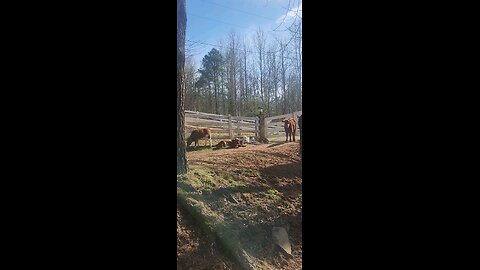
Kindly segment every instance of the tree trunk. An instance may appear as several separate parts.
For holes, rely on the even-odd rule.
[[[184,110],[185,90],[185,72],[184,68],[185,64],[185,44],[186,22],[186,0],[177,0],[177,174],[187,173],[188,167],[186,156],[185,129],[185,114]]]
[[[214,90],[215,106],[215,114],[219,114],[218,105],[218,91],[217,87],[218,83],[216,78],[216,74],[214,72],[214,78],[215,76],[214,83]]]
[[[284,61],[284,50],[285,48],[281,42],[280,44],[281,48],[281,70],[282,82],[283,100],[283,105],[282,110],[283,114],[287,113],[287,99],[286,80],[286,73]]]

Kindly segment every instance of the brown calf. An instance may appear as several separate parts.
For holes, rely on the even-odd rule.
[[[202,129],[197,129],[192,131],[190,136],[187,140],[187,147],[191,145],[192,142],[195,142],[195,146],[196,148],[198,144],[198,140],[204,138],[205,140],[205,145],[206,147],[207,139],[209,139],[210,145],[210,147],[212,147],[211,132],[212,131],[208,128],[204,128]]]
[[[230,141],[228,140],[223,140],[218,143],[215,147],[216,149],[225,148],[234,148],[245,147],[245,145],[243,145],[242,141],[241,141],[238,139],[234,139]]]
[[[290,137],[290,142],[292,142],[292,137],[293,135],[293,140],[295,143],[295,137],[297,126],[295,119],[291,118],[289,119],[287,119],[283,120],[284,124],[285,131],[286,135],[286,141],[284,142],[288,142],[288,138]]]

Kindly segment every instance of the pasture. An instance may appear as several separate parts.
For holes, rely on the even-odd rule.
[[[239,117],[190,111],[186,111],[186,129],[185,138],[188,138],[193,130],[207,128],[211,129],[212,149],[207,139],[198,139],[198,147],[187,147],[187,158],[190,169],[188,173],[177,179],[177,269],[300,269],[302,261],[301,207],[302,203],[302,164],[299,152],[299,130],[296,134],[296,142],[285,142],[285,129],[283,120],[290,118],[297,119],[302,111],[265,118],[262,122],[259,117]],[[239,148],[215,149],[215,145],[222,141],[241,136],[255,137],[255,141]],[[276,245],[271,231],[275,228],[284,228],[287,233],[287,240],[291,247],[291,254]],[[268,139],[269,143],[258,143],[261,133]]]
[[[301,269],[302,261],[302,163],[299,153],[299,141],[284,143],[285,137],[280,134],[269,138],[270,144],[249,144],[245,147],[230,149],[213,150],[200,139],[198,149],[188,150],[187,157],[190,169],[189,173],[177,179],[177,269]],[[274,243],[271,230],[276,227],[286,228],[291,249],[291,254],[287,253]],[[221,139],[213,138],[213,146]]]

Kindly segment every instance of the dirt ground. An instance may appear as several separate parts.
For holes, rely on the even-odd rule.
[[[181,213],[177,208],[177,270],[212,270],[235,269],[232,261],[219,252],[215,242],[198,229],[189,217]]]
[[[264,262],[267,268],[274,269],[302,269],[302,164],[299,154],[299,141],[286,143],[280,142],[266,144],[250,145],[236,149],[225,149],[215,150],[200,148],[200,150],[186,152],[190,168],[206,168],[221,176],[227,175],[229,183],[238,184],[234,188],[224,183],[213,183],[214,188],[211,194],[217,196],[221,195],[227,199],[220,202],[212,202],[209,206],[212,210],[221,214],[224,219],[238,225],[242,232],[241,238],[242,246],[250,253]],[[193,269],[235,269],[233,263],[223,256],[211,239],[206,239],[193,223],[186,222],[181,213],[177,211],[177,234],[179,240],[177,246],[177,269],[189,269],[188,262],[195,262]],[[271,233],[273,227],[282,227],[286,228],[292,248],[292,256],[285,253],[273,244]],[[185,268],[178,268],[179,262]]]

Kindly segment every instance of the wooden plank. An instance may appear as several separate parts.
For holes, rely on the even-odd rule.
[[[234,124],[238,123],[245,124],[254,125],[255,123],[255,121],[251,121],[237,120],[233,120],[232,118],[232,123],[236,123]]]
[[[221,120],[228,121],[228,115],[222,115],[207,113],[191,111],[186,110],[185,113],[185,117],[191,117],[205,119],[217,119]],[[232,116],[232,120],[236,121],[239,120],[254,123],[257,118],[257,117],[236,116]]]
[[[197,119],[187,118],[186,120],[186,124],[192,125],[213,126],[228,126],[228,122],[225,122],[210,120]],[[254,123],[241,123],[243,122],[238,123],[232,122],[233,126],[252,127],[256,126],[255,125]]]
[[[195,111],[185,110],[185,114],[193,114],[205,116],[223,116],[223,115],[208,113],[201,112]]]
[[[248,117],[236,116],[232,116],[232,119],[237,120],[250,121],[254,122],[257,118],[258,117]]]
[[[297,111],[295,112],[286,114],[275,116],[270,117],[266,118],[266,121],[269,121],[282,120],[286,118],[292,118],[292,114],[299,115],[303,114],[302,113],[302,111]],[[296,118],[295,120],[297,120]]]
[[[223,129],[221,130],[212,130],[212,133],[224,133],[228,134],[231,132],[227,129]]]
[[[254,133],[254,130],[232,130],[232,131],[234,134],[237,133]],[[212,130],[212,134],[215,133],[223,133],[228,134],[229,132],[229,130],[227,129],[218,129],[216,130]]]
[[[201,120],[193,120],[189,119],[189,120],[185,122],[185,123],[189,125],[202,126],[208,127],[213,126],[228,126],[228,123],[215,121]]]
[[[270,127],[284,127],[284,123],[282,122],[278,122],[280,123],[271,123],[266,126]]]
[[[185,117],[191,118],[202,119],[211,120],[224,121],[228,121],[228,116],[227,118],[224,116],[209,116],[201,115],[189,114],[187,115],[186,113]]]
[[[185,113],[188,114],[193,114],[207,116],[218,116],[229,117],[226,115],[215,114],[209,113],[199,112],[195,111],[185,110]],[[254,120],[258,118],[256,117],[238,116],[237,116],[231,116],[239,119],[250,120]]]
[[[255,130],[250,129],[246,129],[238,130],[240,129],[235,129],[232,131],[239,133],[250,133],[248,132],[253,133],[255,133]]]
[[[204,119],[221,120],[228,121],[228,116],[224,115],[211,114],[205,113],[197,113],[193,112],[187,113],[186,111],[185,116],[186,117],[197,118]]]

